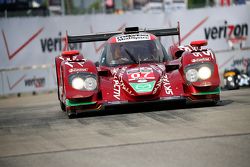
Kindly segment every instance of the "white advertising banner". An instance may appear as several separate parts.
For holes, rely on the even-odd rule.
[[[171,13],[168,21],[173,24],[179,20],[181,24],[181,34],[182,38],[181,39],[182,43],[188,43],[193,40],[204,39],[208,40],[208,47],[213,48],[213,50],[218,51],[229,49],[229,47],[227,39],[235,37],[244,36],[249,36],[250,12],[250,6],[238,7],[240,6],[234,6],[236,7],[213,8],[192,10],[184,12],[177,12]],[[247,38],[246,45],[250,46],[250,40]]]
[[[0,49],[1,55],[0,68],[11,68],[15,67],[48,64],[54,62],[54,57],[58,55],[63,48],[64,44],[61,40],[66,34],[66,30],[71,35],[79,35],[100,32],[123,30],[126,26],[154,27],[161,27],[164,19],[164,15],[150,15],[140,14],[136,15],[128,14],[126,15],[93,15],[75,16],[35,18],[24,18],[2,19],[0,21],[1,22],[0,27],[2,32],[0,40]],[[102,47],[102,42],[97,43],[79,44],[75,46],[82,51],[86,57],[93,60],[98,60],[98,53]],[[149,20],[153,20],[154,24]]]
[[[217,62],[220,68],[220,72],[223,72],[225,68],[230,68],[230,66],[235,65],[234,61],[249,60],[250,56],[250,41],[249,37],[250,25],[250,6],[247,5],[243,7],[233,6],[235,7],[213,8],[204,10],[204,9],[193,10],[185,12],[176,12],[171,14],[168,21],[172,24],[179,20],[181,24],[181,40],[182,44],[187,44],[194,40],[200,39],[204,39],[208,40],[208,47],[212,49],[216,54]],[[238,63],[237,65],[239,69],[244,69],[246,65],[240,66],[243,65]],[[237,40],[238,37],[244,37],[244,40]]]
[[[50,70],[53,68],[45,68],[43,69],[30,69],[20,70],[6,71],[2,72],[3,80],[3,94],[13,94],[17,93],[30,92],[32,91],[37,92],[51,90],[55,89],[56,81],[54,77],[56,75],[50,75],[54,73]]]
[[[250,6],[244,4],[244,6],[217,8],[212,8],[184,11],[177,11],[170,14],[142,14],[144,13],[117,15],[87,15],[79,16],[47,17],[21,18],[0,19],[0,26],[1,30],[0,39],[0,76],[1,82],[0,91],[0,95],[4,95],[21,92],[44,91],[51,90],[56,88],[55,71],[53,67],[54,63],[54,58],[62,51],[64,44],[61,39],[65,36],[66,32],[71,35],[80,35],[100,32],[115,31],[123,30],[127,26],[137,26],[141,28],[163,28],[176,27],[179,20],[181,28],[181,44],[188,44],[193,40],[208,39],[208,47],[214,49],[221,72],[232,65],[236,65],[243,70],[245,65],[250,60],[250,41],[249,37],[250,15]],[[98,61],[104,42],[91,42],[93,43],[77,44],[73,47],[80,50],[86,58],[94,61]],[[165,47],[177,42],[177,37],[173,38],[163,38],[162,42]],[[233,44],[227,39],[241,36],[246,37],[244,41]],[[237,49],[241,45],[241,50]]]

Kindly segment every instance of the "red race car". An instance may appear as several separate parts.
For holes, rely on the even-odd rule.
[[[183,46],[177,45],[173,45],[169,47],[167,53],[159,39],[160,36],[167,36],[178,35],[180,42],[179,25],[177,28],[144,30],[141,30],[137,27],[129,27],[121,32],[103,33],[78,36],[66,36],[65,41],[65,49],[60,56],[55,58],[57,78],[58,96],[62,110],[66,111],[69,118],[74,118],[78,113],[91,110],[104,110],[110,107],[123,106],[121,105],[148,104],[162,102],[167,105],[171,105],[171,102],[182,102],[186,103],[191,102],[211,102],[215,104],[220,100],[220,82],[215,54],[211,50],[201,47],[207,45],[207,41],[203,40],[190,42],[190,45]],[[101,55],[100,61],[95,63],[89,60],[86,60],[78,50],[70,50],[70,43],[91,42],[95,41],[106,41],[103,51]]]

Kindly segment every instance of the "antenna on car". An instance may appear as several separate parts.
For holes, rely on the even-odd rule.
[[[180,24],[178,20],[177,25],[178,37],[178,41],[179,47],[181,45],[180,32]]]
[[[140,57],[138,54],[138,58],[139,68],[140,76],[141,74],[141,63],[140,60],[141,62]]]

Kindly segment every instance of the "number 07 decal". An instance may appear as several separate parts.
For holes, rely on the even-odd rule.
[[[146,69],[140,69],[129,72],[128,73],[128,80],[131,81],[140,80],[155,79],[155,77],[152,69],[150,68]]]

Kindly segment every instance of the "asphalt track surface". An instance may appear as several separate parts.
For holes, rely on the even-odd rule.
[[[202,106],[198,105],[186,107],[176,106],[163,110],[159,110],[158,106],[152,108],[148,110],[149,105],[142,108],[129,108],[124,111],[120,111],[88,113],[81,115],[76,119],[68,119],[65,113],[61,112],[59,106],[55,93],[35,95],[37,96],[26,95],[20,98],[16,97],[0,98],[0,167],[46,167],[50,166],[57,167],[90,167],[94,166],[107,167],[175,167],[179,166],[192,167],[250,167],[250,89],[241,89],[232,91],[223,91],[220,104],[214,106]]]

